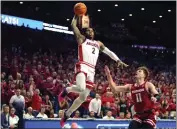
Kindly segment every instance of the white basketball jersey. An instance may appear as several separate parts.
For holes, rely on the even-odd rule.
[[[79,60],[79,61],[88,63],[94,66],[96,66],[97,61],[99,54],[99,50],[100,48],[98,42],[94,40],[86,39],[85,42],[80,45],[79,44],[78,52],[79,58],[78,56]]]

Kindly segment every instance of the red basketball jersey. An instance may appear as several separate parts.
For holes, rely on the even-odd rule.
[[[145,81],[145,83],[139,86],[132,85],[131,90],[132,99],[134,104],[134,108],[135,112],[141,112],[149,110],[152,110],[154,107],[154,102],[151,101],[151,96],[149,92],[147,91],[145,87],[146,83]]]

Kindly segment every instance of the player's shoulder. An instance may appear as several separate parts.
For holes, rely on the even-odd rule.
[[[104,42],[99,41],[101,40],[96,40],[96,42],[97,42],[99,46],[101,51],[103,51],[105,47],[103,43]]]
[[[147,81],[145,84],[146,87],[150,88],[154,87],[154,84],[151,82]]]
[[[102,45],[104,44],[99,40],[95,40],[96,42]]]
[[[153,83],[149,81],[148,81],[144,84],[148,86],[153,86]]]

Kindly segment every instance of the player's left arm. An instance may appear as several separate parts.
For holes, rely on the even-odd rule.
[[[154,85],[155,84],[150,83],[152,82],[147,82],[148,88],[148,89],[153,96],[152,95],[151,100],[155,102],[159,100],[160,96],[159,98],[159,94]]]
[[[118,63],[118,67],[119,65],[127,67],[128,65],[121,61],[117,55],[106,47],[101,41],[98,41],[100,47],[100,51],[101,51],[106,54],[111,58]]]

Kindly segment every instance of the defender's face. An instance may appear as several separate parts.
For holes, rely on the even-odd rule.
[[[92,28],[88,28],[86,31],[86,36],[91,39],[95,38],[94,37],[94,32]]]
[[[135,76],[137,79],[141,78],[145,78],[145,74],[144,74],[143,70],[137,70]]]

